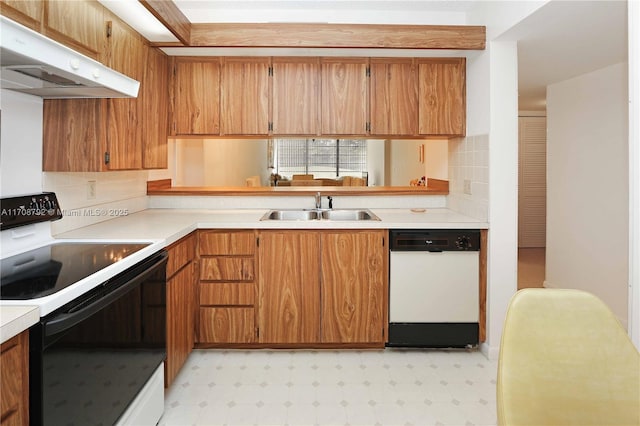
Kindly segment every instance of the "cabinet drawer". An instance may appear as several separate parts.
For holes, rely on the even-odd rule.
[[[199,235],[199,250],[201,255],[253,255],[255,252],[255,237],[253,231],[246,232],[229,232],[207,231],[201,231]]]
[[[254,305],[255,293],[255,285],[252,283],[202,283],[200,286],[200,305]]]
[[[252,281],[254,278],[254,258],[229,257],[206,257],[201,259],[200,264],[200,280],[227,281]]]
[[[206,307],[199,310],[199,333],[198,338],[200,343],[251,343],[255,341],[254,312],[254,308],[210,308]]]
[[[167,266],[167,279],[172,276],[186,264],[195,258],[195,248],[196,238],[195,240],[195,234],[186,237],[178,241],[168,248],[169,256]]]

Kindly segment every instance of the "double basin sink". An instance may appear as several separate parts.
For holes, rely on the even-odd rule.
[[[368,209],[302,209],[290,210],[286,209],[284,210],[271,210],[264,215],[260,220],[265,221],[303,221],[322,220],[345,221],[379,221],[380,219]]]

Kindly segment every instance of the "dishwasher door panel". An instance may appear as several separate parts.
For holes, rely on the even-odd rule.
[[[389,319],[391,323],[462,323],[478,322],[479,314],[479,253],[475,251],[455,251],[436,252],[420,251],[408,252],[390,251],[390,302]]]

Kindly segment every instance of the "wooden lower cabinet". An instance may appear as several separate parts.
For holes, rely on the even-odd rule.
[[[199,269],[197,342],[200,347],[218,346],[223,345],[254,344],[257,340],[256,313],[256,275],[255,271],[256,257],[256,236],[253,230],[222,231],[218,230],[200,230],[198,240]]]
[[[253,343],[255,340],[255,312],[253,306],[247,307],[199,307],[199,318],[200,322],[198,338],[199,342],[225,343]]]
[[[290,344],[301,343],[313,343],[319,341],[320,296],[319,241],[320,234],[312,231],[263,231],[260,235],[259,258],[260,298],[259,321],[260,335],[259,342],[264,343]]]
[[[169,387],[175,378],[194,347],[195,340],[196,290],[195,258],[196,244],[195,232],[177,242],[168,248],[169,256],[167,267],[166,312],[166,335],[167,357],[165,363],[165,387]]]
[[[387,233],[382,230],[341,230],[337,231],[260,231],[259,260],[260,303],[259,308],[259,342],[263,344],[304,345],[356,345],[383,346],[386,339],[388,290],[387,281]]]
[[[386,288],[387,257],[386,252],[386,232],[380,231],[355,232],[349,231],[337,231],[335,232],[323,232],[321,236],[321,275],[322,279],[321,294],[321,342],[326,343],[384,343],[387,324],[384,307],[387,303]]]
[[[20,334],[12,338],[1,344],[0,349],[0,363],[1,367],[0,390],[0,424],[3,426],[20,426],[29,424],[29,385],[28,366],[29,362],[28,335],[28,331],[25,331]]]

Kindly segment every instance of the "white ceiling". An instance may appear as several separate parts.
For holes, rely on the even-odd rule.
[[[627,0],[551,0],[498,38],[518,41],[519,91],[520,110],[544,110],[547,85],[627,60]],[[468,23],[468,16],[487,0],[255,0],[173,0],[177,6],[192,23],[219,22],[249,23],[262,22],[307,22],[398,24],[438,24],[463,25]],[[478,52],[431,51],[419,52],[413,51],[391,52],[387,50],[375,52],[351,52],[355,55],[361,53],[366,56],[428,55],[439,56],[471,56]],[[331,52],[318,52],[308,49],[283,54],[327,55]],[[170,55],[194,54],[193,50],[164,49]],[[200,49],[198,54],[225,55],[242,53],[225,51],[214,53]],[[137,0],[99,0],[104,3],[128,3]],[[131,23],[138,19],[122,18]]]
[[[626,60],[627,60],[627,1],[556,1],[548,3],[504,34],[499,39],[518,40],[519,110],[545,110],[546,86]]]

